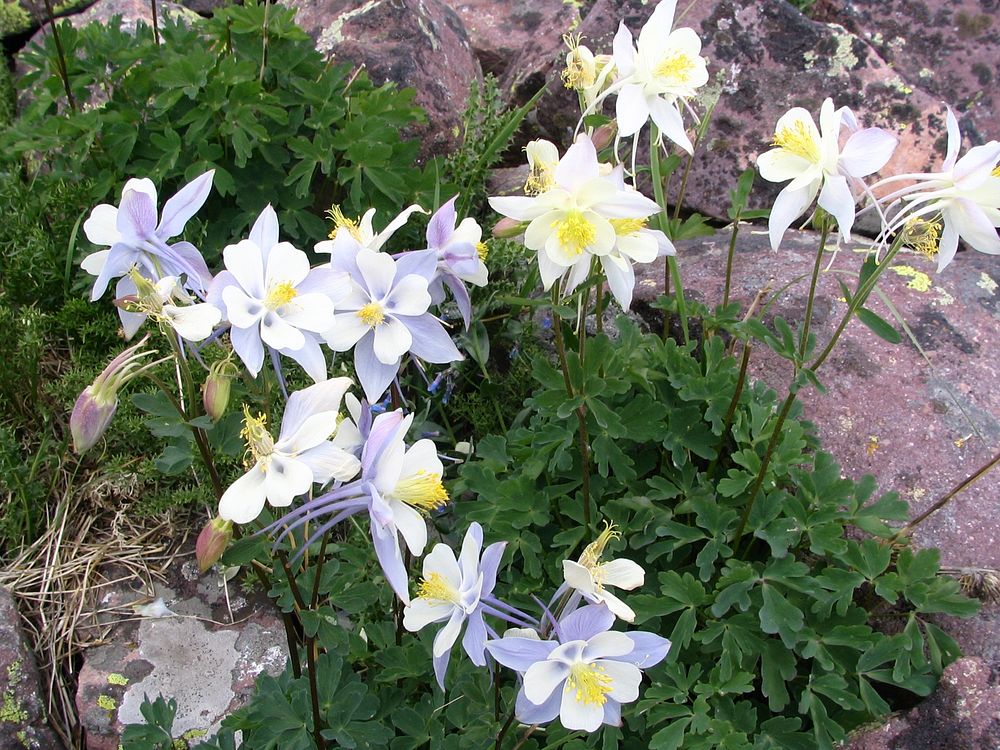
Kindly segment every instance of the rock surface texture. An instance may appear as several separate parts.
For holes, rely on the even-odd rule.
[[[6,589],[0,587],[0,750],[58,750],[64,746],[47,723],[41,683],[33,654],[29,649],[22,635],[17,608],[11,595]]]
[[[287,657],[283,624],[264,594],[244,595],[230,582],[228,601],[219,575],[211,573],[199,577],[196,564],[188,561],[168,585],[155,591],[172,614],[161,617],[127,617],[114,629],[103,645],[87,650],[80,674],[76,701],[81,723],[86,732],[88,750],[117,750],[122,726],[132,723],[145,723],[139,710],[145,694],[152,699],[160,694],[177,699],[174,735],[207,738],[216,733],[223,718],[248,700],[258,675],[265,671],[274,675],[283,671]],[[105,597],[102,607],[128,610],[133,602],[145,603],[149,597],[138,598],[132,589],[125,585]]]

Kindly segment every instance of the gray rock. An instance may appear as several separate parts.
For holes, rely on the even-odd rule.
[[[17,607],[9,591],[0,586],[0,750],[55,750],[64,747],[48,724],[40,680],[34,657],[26,643],[21,630]]]

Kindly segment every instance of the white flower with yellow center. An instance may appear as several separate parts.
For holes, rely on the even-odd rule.
[[[610,586],[631,591],[644,583],[644,569],[633,561],[623,558],[603,562],[602,557],[606,547],[611,540],[620,538],[620,534],[613,525],[608,525],[595,541],[586,547],[578,561],[563,560],[563,570],[565,583],[571,588],[580,592],[586,600],[592,603],[603,603],[618,617],[627,622],[634,622],[635,612],[606,588]]]
[[[769,216],[769,231],[772,248],[776,250],[787,228],[805,212],[819,192],[818,205],[835,218],[840,234],[848,241],[854,221],[856,200],[850,184],[881,169],[890,158],[898,142],[895,136],[879,128],[856,129],[841,148],[839,143],[842,125],[855,122],[849,109],[835,110],[832,100],[827,98],[821,106],[819,130],[808,111],[799,107],[792,108],[777,121],[773,142],[774,148],[758,156],[757,166],[763,178],[772,182],[792,181],[778,194]]]
[[[128,277],[136,289],[135,301],[128,300],[124,304],[126,308],[122,317],[127,336],[131,336],[142,322],[148,316],[174,330],[180,337],[193,342],[201,341],[210,336],[223,317],[221,311],[211,303],[198,303],[182,288],[177,277],[167,276],[154,283],[144,277],[135,266],[129,273]],[[184,303],[179,305],[174,302]]]
[[[341,400],[352,382],[349,378],[336,378],[321,382],[291,394],[286,405],[278,438],[274,440],[267,427],[264,415],[253,416],[246,406],[243,435],[246,441],[249,470],[227,489],[220,500],[219,513],[222,518],[244,525],[256,519],[267,502],[276,507],[287,507],[296,496],[306,494],[314,484],[323,485],[334,479],[348,481],[357,475],[361,465],[356,457],[333,443],[338,427]]]
[[[545,190],[536,195],[525,197],[490,197],[490,206],[503,215],[528,224],[525,231],[524,242],[529,249],[537,251],[541,279],[546,290],[572,268],[589,267],[590,259],[614,252],[618,236],[611,221],[617,219],[644,219],[659,210],[656,203],[637,192],[622,189],[607,175],[603,175],[592,140],[584,133],[568,150],[552,171],[552,179]]]
[[[708,81],[707,62],[701,55],[701,40],[692,28],[671,29],[677,0],[663,0],[657,6],[640,32],[636,46],[628,29],[621,23],[613,42],[614,62],[619,77],[607,93],[617,91],[616,117],[621,137],[634,136],[650,118],[667,138],[691,153],[693,148],[685,129],[677,101],[691,97]]]
[[[371,207],[360,219],[352,219],[346,216],[339,206],[334,206],[328,211],[328,215],[335,225],[329,235],[330,240],[318,243],[314,249],[318,252],[331,252],[332,242],[341,232],[348,234],[363,247],[375,251],[379,251],[395,232],[405,225],[411,215],[416,212],[421,213],[426,213],[425,209],[415,204],[410,206],[393,219],[384,229],[376,233],[372,224],[377,210]]]

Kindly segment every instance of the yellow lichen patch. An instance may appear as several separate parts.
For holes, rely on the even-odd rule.
[[[906,287],[921,292],[928,292],[932,287],[932,281],[929,275],[910,266],[904,265],[896,265],[890,269],[899,276],[911,279],[906,283]]]
[[[570,673],[566,681],[565,690],[569,692],[575,692],[575,699],[578,703],[604,705],[607,700],[607,695],[612,689],[612,679],[605,671],[603,667],[598,666],[594,663],[586,663],[580,662],[570,667]]]
[[[585,248],[594,242],[596,235],[596,229],[593,224],[581,211],[573,210],[566,213],[563,219],[553,222],[552,226],[556,233],[557,238],[562,249],[575,256],[581,255]]]
[[[875,435],[871,435],[868,439],[866,446],[866,451],[868,456],[874,456],[877,451],[879,447],[879,438]]]
[[[805,120],[796,120],[792,125],[780,128],[775,134],[773,141],[774,145],[811,162],[818,163],[821,157],[819,145],[814,138]]]
[[[633,218],[631,219],[613,219],[609,220],[617,235],[625,236],[634,234],[646,228],[648,219],[641,219]]]
[[[448,503],[449,497],[441,481],[441,474],[431,473],[422,469],[410,476],[399,480],[393,490],[392,495],[403,502],[422,511],[427,512],[443,507]]]
[[[356,314],[363,324],[373,328],[383,323],[385,316],[382,306],[376,302],[370,302],[358,310]]]
[[[440,574],[435,572],[422,579],[418,588],[418,598],[424,599],[430,601],[448,603],[458,603],[460,600],[460,593]]]
[[[107,682],[112,685],[121,686],[125,686],[129,684],[129,680],[123,675],[119,673],[110,673],[107,678]]]
[[[117,709],[117,702],[112,696],[106,695],[100,695],[97,699],[96,704],[101,708],[110,711]]]
[[[981,272],[977,285],[978,287],[983,289],[993,296],[998,288],[998,283],[990,276],[986,272]]]

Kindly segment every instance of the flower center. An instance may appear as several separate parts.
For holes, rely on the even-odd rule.
[[[476,250],[480,260],[485,262],[489,254],[489,249],[488,245],[484,242],[478,242],[476,245]]]
[[[819,146],[813,138],[804,120],[796,120],[793,125],[784,127],[777,131],[772,144],[816,164],[820,161],[820,153]]]
[[[269,289],[264,301],[265,307],[273,311],[288,303],[298,295],[298,292],[290,282],[285,281],[272,285]]]
[[[643,219],[631,218],[629,219],[611,219],[609,220],[617,235],[624,236],[635,234],[646,228],[648,219]]]
[[[615,525],[605,522],[605,527],[598,537],[585,548],[579,559],[579,564],[590,571],[597,586],[601,587],[602,574],[600,562],[607,544],[612,540],[621,538],[621,534]]]
[[[578,662],[571,667],[566,683],[565,691],[575,691],[575,698],[578,703],[604,705],[607,700],[607,694],[612,690],[612,678],[605,673],[604,667],[600,667],[593,663]]]
[[[418,588],[418,598],[431,601],[456,604],[460,604],[460,594],[440,573],[432,573],[428,576],[423,578]]]
[[[443,507],[448,503],[449,497],[441,481],[441,475],[436,473],[430,473],[422,469],[410,476],[399,480],[392,492],[393,496],[409,505],[427,513],[436,509]]]
[[[257,463],[262,463],[262,470],[266,470],[269,459],[274,450],[274,442],[266,426],[267,419],[265,414],[259,413],[256,417],[252,416],[248,406],[244,405],[244,426],[240,434],[247,444],[247,449],[244,459],[245,466],[250,467]]]
[[[552,225],[556,232],[557,238],[561,247],[574,256],[578,256],[596,239],[596,230],[592,222],[586,218],[581,211],[575,210],[568,212],[562,220],[556,221]]]
[[[356,314],[364,325],[373,328],[383,323],[385,316],[383,309],[380,303],[376,302],[370,302],[358,310]]]
[[[917,252],[929,258],[935,257],[938,252],[938,245],[941,226],[938,220],[926,220],[915,217],[906,222],[903,229],[903,242]]]
[[[695,61],[688,53],[676,51],[666,55],[655,67],[652,72],[654,76],[669,85],[677,86],[687,84],[695,68]]]
[[[352,220],[345,216],[339,206],[333,205],[327,213],[330,219],[334,222],[334,226],[329,235],[329,239],[334,239],[339,229],[345,229],[354,239],[363,244],[363,241],[359,225],[357,220]]]
[[[554,183],[554,178],[551,165],[543,162],[529,164],[529,174],[525,182],[524,191],[527,195],[538,195],[547,191]]]

